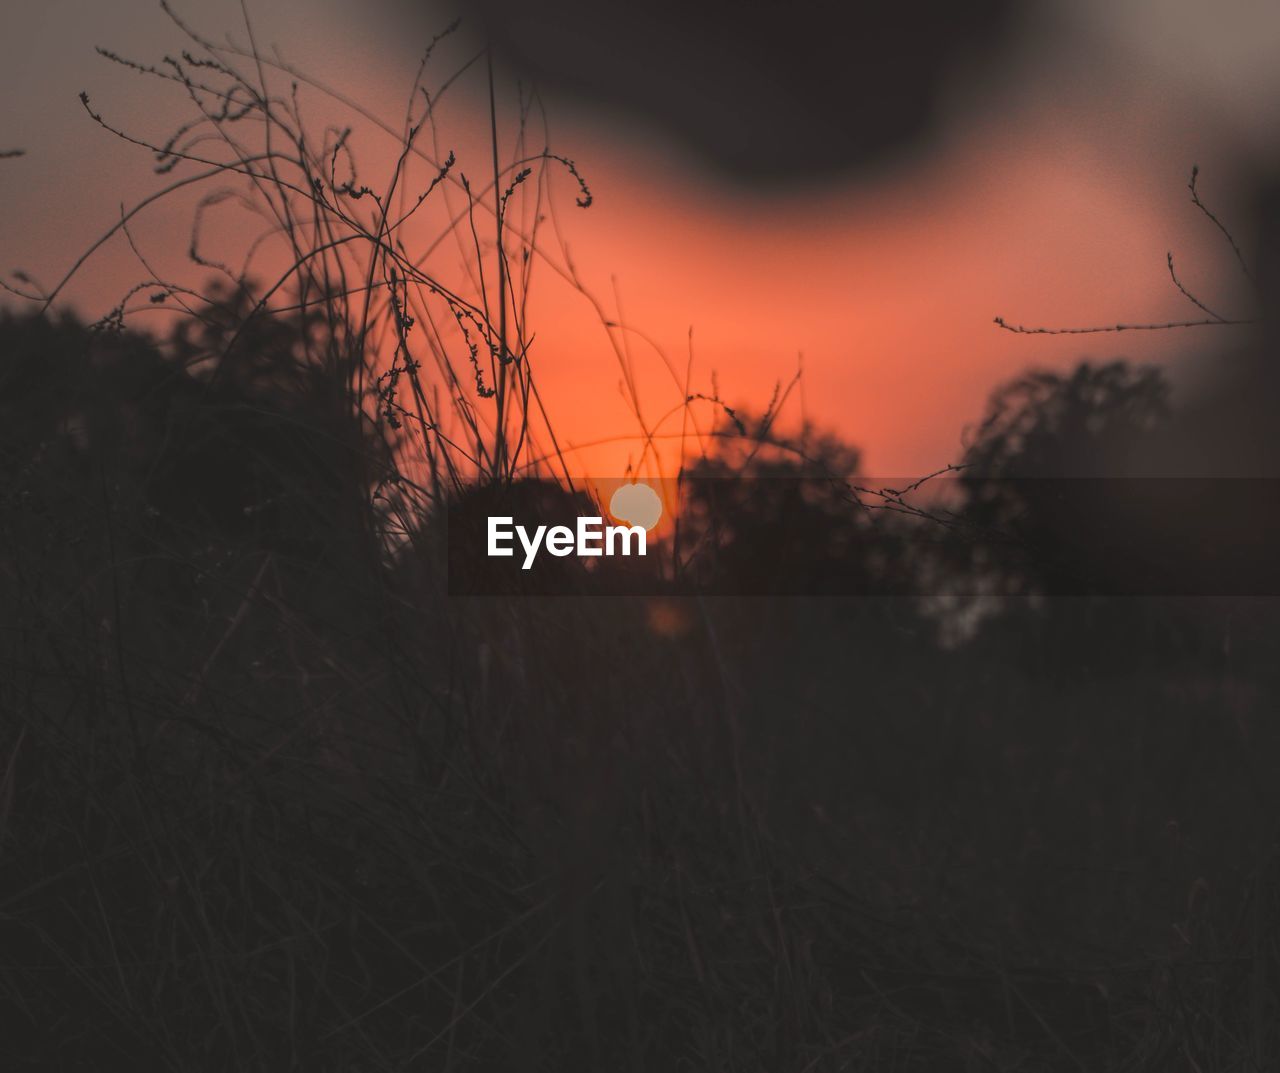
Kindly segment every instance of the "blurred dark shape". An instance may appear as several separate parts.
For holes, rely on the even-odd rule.
[[[1163,527],[1171,512],[1147,515],[1116,498],[1130,483],[1122,481],[1135,454],[1169,415],[1169,389],[1160,371],[1116,361],[1101,366],[1085,362],[1069,374],[1033,370],[993,391],[984,419],[973,433],[965,455],[963,520],[979,538],[973,545],[958,543],[950,551],[984,560],[969,562],[968,569],[987,572],[1001,591],[1089,595],[1123,591],[1139,565],[1133,548],[1147,549],[1154,555],[1167,537]]]
[[[1105,500],[1106,478],[1123,477],[1134,454],[1169,413],[1168,387],[1160,371],[1118,361],[1099,366],[1084,362],[1069,374],[1033,370],[994,390],[984,418],[972,435],[963,460],[964,521],[980,538],[974,545],[958,544],[953,550],[963,555],[985,557],[986,561],[970,563],[968,568],[988,572],[1002,590],[1065,593],[1114,592],[1134,565],[1127,557],[1108,561],[1116,523],[1115,502]]]
[[[1265,324],[1274,343],[1277,328],[1276,315],[1280,310],[1280,177],[1269,176],[1257,182],[1253,202],[1253,212],[1255,232],[1254,239],[1257,283]]]
[[[1120,360],[1101,365],[1084,362],[1069,374],[1033,370],[998,388],[992,395],[985,417],[971,436],[963,461],[979,479],[1094,477],[1123,475],[1145,438],[1170,416],[1169,388],[1159,369],[1132,366]]]
[[[880,582],[871,545],[880,528],[869,512],[861,508],[849,482],[859,474],[860,451],[835,436],[806,429],[795,440],[777,436],[768,418],[744,414],[726,422],[715,451],[693,462],[684,474],[680,534],[681,582],[698,591],[730,595],[773,594],[869,593]],[[740,420],[746,435],[731,435]]]
[[[5,576],[109,611],[117,595],[148,611],[156,627],[146,635],[163,648],[188,628],[198,606],[202,619],[243,598],[243,583],[271,556],[279,584],[303,607],[312,609],[337,598],[335,585],[316,585],[318,572],[329,572],[355,585],[369,530],[369,489],[388,460],[385,446],[350,411],[314,349],[325,332],[310,316],[250,317],[251,301],[243,292],[222,292],[194,318],[179,322],[165,351],[145,334],[85,326],[71,317],[0,315],[0,566],[9,568]],[[0,579],[0,601],[18,594]],[[107,563],[123,563],[112,583]],[[219,575],[231,582],[210,587],[209,579]]]
[[[257,322],[250,304],[231,294],[167,341],[29,317],[0,317],[0,881],[6,1069],[468,1069],[538,1071],[881,1068],[888,1053],[902,1070],[1180,1068],[1276,1068],[1277,945],[1258,938],[1278,932],[1275,613],[1233,619],[1227,645],[1155,666],[1153,629],[1108,641],[1120,666],[1105,679],[1075,657],[1099,636],[1098,617],[1057,610],[1009,619],[946,651],[911,600],[687,599],[679,637],[657,629],[644,599],[444,599],[420,570],[419,532],[381,542],[384,445],[342,399],[352,365],[344,336],[301,318]],[[1146,436],[1141,373],[1096,371],[1003,395],[1012,411],[989,426],[989,462],[1016,471],[1031,442],[1040,461]],[[835,493],[794,501],[784,481],[854,475],[856,451],[811,435],[775,455],[746,435],[703,464],[708,480],[778,481],[771,497],[730,501],[729,544],[787,546],[790,509],[809,540],[848,507]],[[584,504],[554,485],[523,481],[458,493],[458,510],[475,518],[498,506],[564,521]],[[1072,674],[1027,674],[1034,654]]]
[[[1276,594],[1277,571],[1265,534],[1280,509],[1280,484],[1273,480],[1146,475],[1187,419],[1171,402],[1169,388],[1160,370],[1114,362],[1102,365],[1083,364],[1070,373],[1032,372],[997,390],[967,452],[962,518],[979,538],[947,544],[948,570],[987,576],[992,593],[1081,597],[1048,599],[1038,608],[1018,600],[1006,603],[984,633],[1003,642],[1041,673],[1065,675],[1129,674],[1142,667],[1171,667],[1190,659],[1220,667],[1231,621],[1237,626],[1236,658],[1259,659],[1259,652],[1244,653],[1241,638],[1257,634],[1240,626],[1269,613],[1264,602],[1237,598]]]
[[[1154,443],[1150,465],[1179,475],[1280,477],[1280,428],[1275,417],[1280,398],[1280,243],[1280,182],[1271,176],[1255,179],[1249,237],[1240,244],[1248,275],[1238,279],[1242,292],[1235,307],[1258,319],[1242,340],[1239,329],[1224,329],[1224,336],[1207,338],[1197,358],[1195,378],[1166,434]]]
[[[693,5],[666,0],[643,4],[614,0],[483,0],[475,5],[494,44],[515,69],[538,84],[561,89],[585,103],[644,120],[677,137],[717,167],[744,181],[800,181],[869,164],[927,133],[946,77],[960,59],[979,60],[989,66],[1007,37],[1014,5],[1007,0],[977,0],[961,5],[934,0],[897,5],[811,0],[789,4],[716,0]]]

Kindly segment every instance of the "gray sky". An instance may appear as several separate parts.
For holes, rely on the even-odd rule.
[[[47,276],[87,238],[91,229],[112,223],[119,206],[153,183],[145,156],[91,126],[76,97],[81,88],[90,91],[95,106],[130,129],[160,136],[186,115],[181,97],[113,67],[94,53],[96,44],[152,61],[184,43],[155,0],[48,0],[18,4],[10,0],[0,45],[0,93],[7,104],[0,125],[0,148],[26,150],[26,159],[0,166],[0,243],[8,266],[23,266]],[[1152,140],[1187,141],[1256,163],[1273,165],[1280,149],[1280,105],[1280,5],[1258,0],[1061,0],[1030,32],[1011,80],[995,86],[985,108],[1015,114],[1039,99],[1093,112],[1098,138],[1130,138],[1146,127]],[[260,43],[279,45],[288,59],[374,104],[393,101],[395,85],[412,70],[426,26],[447,20],[443,5],[438,19],[404,20],[400,0],[353,3],[336,0],[249,0]],[[239,0],[175,0],[176,10],[211,36],[245,40]],[[643,160],[654,163],[653,133],[617,132],[589,116],[571,133],[613,155],[644,142]],[[655,172],[679,184],[682,164],[660,152]],[[976,79],[961,75],[960,99]]]

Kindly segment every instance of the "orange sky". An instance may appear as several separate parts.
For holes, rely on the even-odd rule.
[[[684,366],[688,327],[694,328],[694,390],[711,394],[711,372],[717,371],[721,395],[730,405],[764,407],[777,380],[789,380],[804,354],[804,407],[810,420],[840,431],[864,447],[868,470],[886,475],[915,473],[955,460],[962,425],[978,418],[991,387],[1031,364],[1065,364],[1088,355],[1169,357],[1186,342],[1172,337],[1027,338],[999,331],[991,322],[997,313],[1035,325],[1157,320],[1187,315],[1164,273],[1164,251],[1176,245],[1209,289],[1229,270],[1177,204],[1180,185],[1170,168],[1171,197],[1151,198],[1142,177],[1119,174],[1062,146],[1056,151],[971,143],[931,170],[805,201],[725,199],[698,188],[659,187],[604,170],[599,207],[572,219],[574,261],[608,304],[615,275],[626,316]],[[552,288],[542,291],[535,358],[558,425],[574,443],[615,435],[626,422],[618,365],[574,295]],[[679,401],[680,391],[646,344],[633,338],[633,354],[641,367],[646,416],[657,417]],[[621,444],[593,451],[616,466],[636,457],[635,445]]]
[[[692,390],[710,394],[713,369],[725,402],[759,409],[804,358],[803,405],[808,417],[863,446],[866,472],[883,476],[913,475],[957,459],[963,426],[979,418],[985,397],[997,383],[1027,367],[1122,355],[1166,361],[1202,340],[1185,336],[1018,337],[993,327],[995,313],[1033,325],[1162,320],[1195,314],[1169,284],[1163,259],[1170,248],[1204,295],[1229,305],[1234,282],[1229,259],[1185,200],[1185,175],[1194,161],[1205,165],[1205,189],[1215,186],[1214,160],[1222,160],[1220,196],[1230,201],[1230,153],[1211,112],[1190,110],[1154,81],[1119,99],[1108,84],[1088,84],[1050,64],[1042,82],[1007,100],[987,101],[981,119],[958,106],[933,146],[872,175],[788,194],[747,192],[708,176],[648,131],[553,107],[553,146],[578,160],[598,199],[588,212],[573,209],[571,183],[558,184],[562,232],[585,284],[613,311],[618,294],[628,321],[662,346],[682,370],[692,327],[695,359]],[[0,173],[0,192],[7,200],[2,239],[10,260],[50,281],[129,202],[156,185],[144,153],[113,142],[60,95],[18,143],[63,131]],[[581,297],[546,273],[534,283],[532,361],[561,442],[571,446],[614,440],[573,453],[578,471],[619,472],[638,457],[634,420],[620,389],[620,368],[596,315]],[[290,58],[386,113],[400,102],[414,64],[373,20],[333,52],[337,22],[309,22],[306,36],[294,38],[286,20],[274,30],[291,43]],[[162,132],[181,109],[138,94],[131,81],[85,54],[57,85],[67,99],[85,85],[107,114]],[[103,251],[70,298],[101,313],[140,273],[132,253],[119,241]],[[165,269],[184,273],[190,204],[160,208],[134,231]],[[642,404],[650,421],[679,404],[683,392],[639,336],[630,339]],[[463,93],[442,119],[442,143],[476,153],[477,101]],[[85,28],[129,52],[128,20]],[[173,44],[139,29],[144,57]],[[244,236],[227,224],[218,238],[231,245]],[[483,175],[485,164],[463,155],[462,166]],[[798,394],[788,411],[799,418]]]
[[[693,391],[710,394],[715,371],[723,400],[736,407],[765,407],[777,382],[790,380],[803,353],[804,390],[793,395],[787,413],[838,431],[864,449],[864,471],[882,476],[916,475],[957,459],[963,426],[978,419],[991,388],[1031,365],[1065,366],[1085,358],[1127,357],[1168,363],[1206,341],[1195,333],[1051,338],[1010,335],[991,323],[996,313],[1030,325],[1161,321],[1199,315],[1171,287],[1164,256],[1173,249],[1183,273],[1206,297],[1230,308],[1237,278],[1227,252],[1186,201],[1185,180],[1194,141],[1169,152],[1170,132],[1155,130],[1151,144],[1138,147],[1091,142],[1097,132],[1071,114],[1014,109],[1006,122],[966,124],[919,158],[860,181],[786,195],[733,191],[600,125],[560,125],[598,198],[586,213],[571,207],[572,183],[560,183],[560,220],[578,273],[612,314],[617,294],[627,321],[645,333],[629,337],[645,415],[651,423],[677,406],[684,393],[646,340],[653,340],[683,372],[693,328]],[[641,456],[637,439],[598,443],[636,432],[616,357],[587,302],[545,273],[535,286],[533,360],[562,443],[590,445],[574,456],[581,470],[618,473]],[[674,434],[682,429],[678,414],[663,427]],[[715,414],[705,402],[698,407],[707,425]]]

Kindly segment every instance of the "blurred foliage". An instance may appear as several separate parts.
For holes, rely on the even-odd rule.
[[[939,645],[935,619],[912,599],[786,597],[447,597],[432,557],[432,521],[390,540],[380,499],[396,450],[352,410],[347,341],[313,318],[256,319],[237,294],[160,340],[37,317],[0,317],[0,845],[6,1069],[709,1069],[794,1073],[846,1068],[1203,1070],[1269,1066],[1278,1054],[1275,835],[1274,617],[1269,608],[1213,605],[1080,617],[1068,602],[1009,603],[957,647]],[[803,542],[824,567],[873,578],[885,564],[860,560],[872,527],[907,524],[850,502],[858,452],[810,430],[787,442],[755,420],[689,471],[729,498],[696,502],[683,524],[691,555],[713,512],[727,578],[750,576]],[[1000,394],[969,455],[1002,474],[1085,461],[1094,473],[1163,411],[1163,389],[1146,374],[1111,366],[1027,381]],[[546,481],[520,481],[503,494],[548,520],[576,510],[579,501]],[[1095,661],[1099,622],[1128,622],[1119,660]],[[1189,638],[1177,663],[1146,661],[1170,621]],[[481,486],[459,493],[453,506],[483,516],[498,493]],[[983,499],[971,509],[1004,520],[1011,504]]]

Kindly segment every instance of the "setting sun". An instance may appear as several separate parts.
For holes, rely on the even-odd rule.
[[[661,496],[648,484],[643,482],[623,483],[612,494],[609,504],[609,512],[615,519],[653,531],[663,516],[663,506]]]

